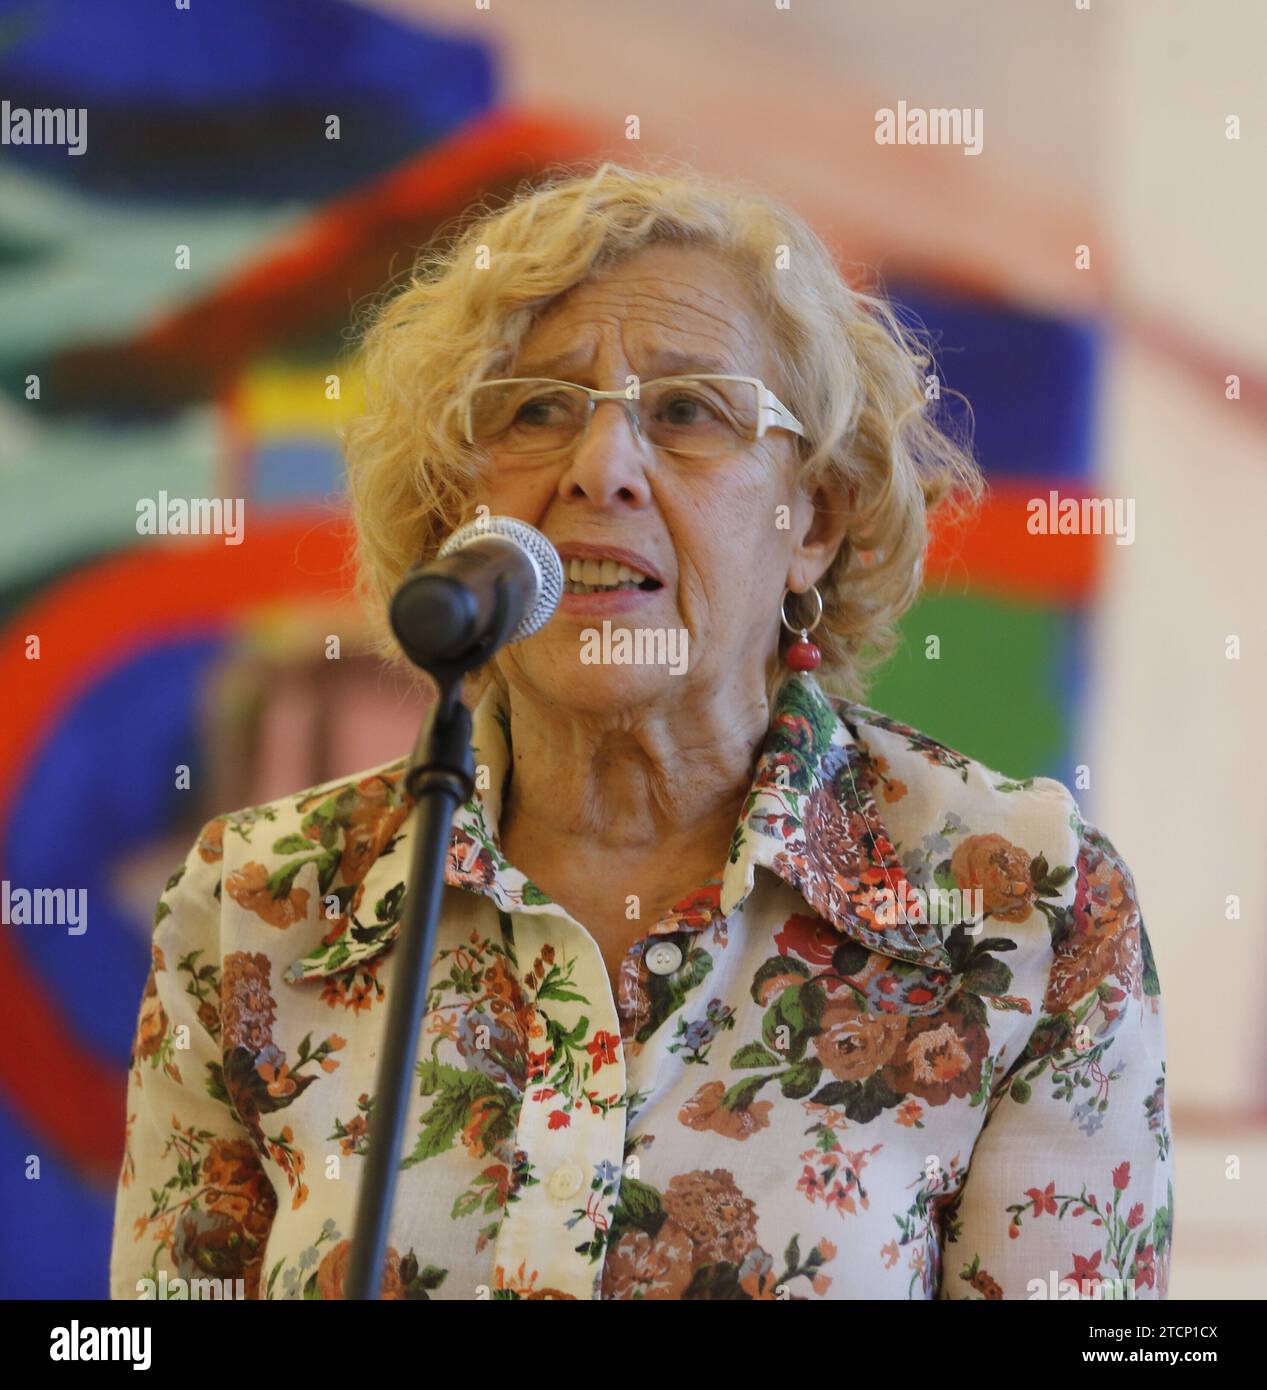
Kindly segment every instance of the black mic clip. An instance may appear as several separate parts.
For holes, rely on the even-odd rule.
[[[460,787],[460,803],[469,799],[475,789],[469,749],[470,719],[461,703],[462,677],[488,660],[507,640],[519,620],[513,610],[508,581],[503,574],[494,581],[494,601],[490,623],[481,639],[450,660],[420,659],[410,650],[397,625],[397,635],[408,658],[436,682],[439,698],[418,740],[413,761],[405,780],[408,793],[415,799],[437,778],[452,778]]]

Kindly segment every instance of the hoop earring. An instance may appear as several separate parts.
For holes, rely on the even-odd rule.
[[[811,672],[821,665],[822,655],[820,648],[809,640],[809,633],[817,627],[823,615],[823,602],[817,586],[811,584],[810,588],[816,605],[816,613],[808,627],[795,627],[789,622],[785,612],[787,597],[792,591],[786,589],[781,605],[780,614],[783,627],[792,633],[799,634],[798,640],[791,644],[784,654],[783,660],[790,669],[800,672]]]

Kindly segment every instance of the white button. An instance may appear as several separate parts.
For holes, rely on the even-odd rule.
[[[561,1200],[573,1197],[580,1191],[584,1181],[584,1172],[577,1164],[569,1162],[561,1165],[552,1172],[547,1180],[547,1189],[552,1197]]]
[[[671,975],[682,965],[683,955],[681,948],[674,941],[664,940],[651,944],[644,953],[644,959],[650,972],[659,976]]]

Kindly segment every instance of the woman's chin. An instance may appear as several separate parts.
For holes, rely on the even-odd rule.
[[[535,688],[556,704],[587,713],[601,713],[627,706],[644,705],[651,701],[675,696],[685,688],[686,663],[620,664],[613,661],[585,662],[574,650],[567,658],[545,663],[525,662],[522,669]]]

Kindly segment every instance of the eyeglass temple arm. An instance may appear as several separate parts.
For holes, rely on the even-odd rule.
[[[802,424],[778,399],[763,383],[760,388],[763,394],[760,418],[760,428],[759,435],[763,435],[766,429],[772,426],[780,426],[802,436],[805,432]]]

